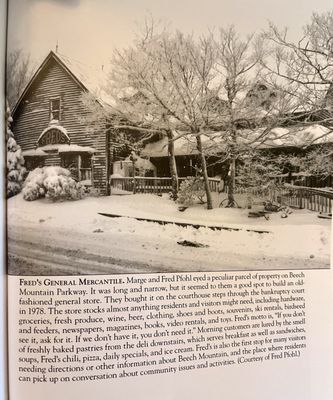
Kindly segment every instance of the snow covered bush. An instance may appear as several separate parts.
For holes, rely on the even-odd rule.
[[[182,205],[189,206],[193,204],[198,200],[202,205],[205,201],[205,196],[206,194],[204,186],[204,182],[202,178],[198,177],[187,177],[180,185],[177,202]]]
[[[11,197],[15,195],[20,192],[26,171],[24,167],[24,160],[20,146],[16,142],[13,133],[10,128],[12,120],[10,113],[9,107],[8,106],[6,111],[7,129],[6,135],[7,151],[7,162],[6,166],[7,186],[7,197]]]
[[[30,200],[28,201],[39,199],[37,198],[44,197],[45,195],[45,190],[43,184],[43,168],[36,168],[36,169],[30,172],[24,184],[23,191],[23,196],[25,200]]]
[[[23,195],[24,199],[30,201],[45,197],[54,201],[74,200],[81,199],[84,194],[84,187],[70,176],[70,171],[60,167],[44,167],[42,168],[38,168],[30,172],[24,184],[23,191]]]
[[[262,198],[269,198],[271,201],[274,197],[274,192],[282,188],[283,186],[276,177],[284,173],[284,170],[289,162],[290,157],[276,156],[253,151],[247,154],[241,159],[237,168],[236,184],[240,193],[248,193],[249,199],[255,196]]]

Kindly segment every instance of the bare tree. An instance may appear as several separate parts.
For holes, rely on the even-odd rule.
[[[235,162],[239,159],[240,167],[239,173],[244,173],[244,165],[250,166],[249,159],[254,165],[261,166],[262,182],[269,180],[274,171],[281,171],[288,165],[292,166],[295,161],[306,172],[322,170],[323,175],[327,174],[329,162],[323,162],[323,154],[330,155],[332,150],[322,151],[311,150],[314,145],[327,141],[332,136],[333,118],[333,13],[329,12],[321,15],[314,14],[310,24],[304,28],[304,35],[298,42],[294,43],[288,40],[287,30],[280,30],[270,23],[268,32],[257,37],[252,36],[245,40],[240,39],[233,28],[221,31],[220,38],[215,41],[219,52],[218,67],[222,80],[219,96],[225,100],[224,120],[226,125],[222,131],[225,159],[230,163],[229,174],[229,191],[228,206],[234,206],[233,190],[235,183]],[[274,161],[274,157],[263,155],[263,149],[278,145],[282,146],[297,147],[303,150],[303,157],[295,157],[292,151],[289,156],[279,157],[280,165]],[[320,124],[325,127],[312,129],[313,124]]]
[[[16,103],[30,79],[32,75],[33,71],[33,67],[31,61],[30,56],[26,54],[20,49],[16,49],[9,53],[7,58],[6,75],[6,90],[7,94],[6,96],[10,106],[12,109]]]
[[[114,52],[112,80],[114,96],[117,100],[117,108],[125,118],[146,129],[157,130],[167,136],[170,159],[170,171],[174,182],[178,179],[174,157],[174,141],[181,137],[195,137],[197,148],[201,162],[202,175],[204,180],[208,209],[212,209],[212,199],[209,185],[205,153],[202,144],[202,136],[216,122],[217,114],[210,106],[217,95],[218,89],[214,83],[216,75],[215,64],[215,50],[211,36],[202,37],[196,42],[192,36],[185,36],[180,32],[171,33],[164,29],[159,31],[155,30],[153,25],[149,25],[149,29],[145,29],[145,33],[141,35],[133,46],[124,50]],[[137,93],[146,101],[129,102],[127,94],[132,92]]]
[[[113,58],[110,89],[114,102],[111,108],[112,129],[123,131],[128,129],[140,132],[145,138],[156,134],[167,137],[170,166],[175,199],[177,194],[177,171],[174,153],[174,142],[181,138],[195,139],[201,163],[208,208],[213,208],[207,171],[207,156],[215,155],[219,163],[226,163],[229,167],[227,179],[228,193],[228,207],[234,207],[236,165],[244,158],[255,157],[253,151],[261,149],[273,141],[283,143],[290,143],[297,130],[316,121],[329,125],[332,114],[324,112],[329,100],[331,72],[331,13],[324,17],[314,16],[312,23],[305,30],[308,39],[305,45],[302,40],[296,44],[288,43],[285,32],[281,32],[272,25],[266,35],[251,35],[242,39],[233,27],[221,29],[217,35],[210,33],[196,39],[192,36],[186,36],[181,33],[158,28],[152,23],[147,23],[135,42],[128,48],[116,51]],[[327,23],[327,28],[321,29],[323,22]],[[284,128],[293,124],[293,130]],[[313,143],[307,140],[305,145],[309,146]]]
[[[265,77],[268,83],[275,85],[284,101],[284,114],[286,122],[304,125],[316,122],[329,126],[333,124],[333,115],[331,111],[333,106],[333,11],[320,14],[313,13],[310,23],[303,28],[303,36],[296,42],[289,40],[287,29],[281,30],[271,23],[268,30],[264,35],[265,45],[268,50],[266,55],[263,59],[263,64],[265,71]],[[284,115],[280,113],[280,119]]]
[[[252,34],[244,39],[239,36],[233,26],[226,29],[220,29],[219,36],[214,40],[217,54],[215,67],[218,73],[218,95],[224,102],[220,112],[221,129],[220,133],[222,146],[219,150],[224,156],[224,162],[228,162],[229,170],[227,178],[228,194],[228,200],[227,207],[232,207],[236,205],[234,196],[235,186],[236,162],[248,150],[253,151],[254,144],[258,139],[257,131],[263,117],[262,112],[266,100],[257,88],[260,82],[259,73],[259,64],[262,54],[261,40]],[[270,114],[270,104],[265,111],[265,116]],[[264,140],[269,131],[262,135],[260,142]],[[268,88],[264,92],[267,97]]]
[[[302,156],[296,158],[292,153],[289,158],[290,164],[294,164],[305,173],[325,177],[331,174],[332,149],[328,144],[332,140],[333,128],[333,12],[329,11],[321,14],[313,13],[310,23],[303,28],[303,34],[298,41],[289,40],[288,29],[280,29],[270,22],[268,30],[262,35],[266,52],[261,60],[262,70],[262,80],[276,92],[277,98],[274,112],[266,119],[267,127],[279,127],[289,128],[289,132],[282,132],[281,136],[282,142],[295,142],[295,146],[302,150]],[[308,135],[297,142],[297,134],[303,132],[309,127]],[[322,125],[322,129],[312,129],[313,124]]]
[[[223,162],[229,163],[228,186],[228,207],[234,207],[236,203],[234,198],[236,161],[248,150],[260,145],[268,136],[270,129],[258,131],[263,116],[268,117],[274,108],[267,93],[273,93],[268,89],[264,93],[257,89],[259,81],[259,61],[262,56],[261,39],[252,35],[245,39],[241,39],[234,28],[220,29],[217,39],[211,32],[195,40],[193,36],[185,36],[180,32],[171,33],[166,30],[155,32],[153,24],[149,26],[132,47],[116,52],[113,62],[112,80],[114,96],[117,100],[118,113],[136,126],[146,130],[159,131],[168,137],[172,181],[177,181],[173,147],[175,141],[181,138],[196,139],[196,146],[200,159],[207,200],[207,208],[212,208],[212,203],[207,170],[207,156],[215,155]]]

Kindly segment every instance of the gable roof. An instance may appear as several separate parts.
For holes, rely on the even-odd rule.
[[[40,66],[36,71],[25,88],[13,109],[12,114],[14,115],[21,102],[46,66],[48,62],[52,59],[65,70],[78,85],[85,91],[89,92],[96,97],[97,101],[103,106],[110,106],[114,103],[112,98],[106,93],[105,89],[107,81],[107,74],[100,70],[95,69],[84,64],[78,61],[73,60],[66,56],[56,53],[51,50]]]

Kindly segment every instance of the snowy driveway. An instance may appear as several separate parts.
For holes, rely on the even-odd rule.
[[[151,195],[119,196],[96,198],[87,198],[77,202],[51,203],[45,200],[27,202],[19,195],[8,201],[9,241],[10,268],[12,273],[37,274],[84,274],[195,271],[242,270],[251,269],[308,269],[329,267],[330,241],[330,229],[331,221],[318,219],[316,214],[304,210],[296,211],[285,221],[277,214],[272,216],[270,222],[263,219],[255,220],[247,219],[247,210],[215,209],[209,212],[201,206],[190,208],[184,213],[179,212],[176,205],[167,199]],[[138,217],[182,221],[202,224],[227,226],[241,228],[241,231],[213,231],[207,228],[198,229],[136,221],[132,218],[106,218],[97,213],[105,212]],[[208,248],[196,248],[182,247],[176,243],[180,240],[189,240],[206,244]],[[246,231],[247,228],[267,230],[271,233],[261,234]]]

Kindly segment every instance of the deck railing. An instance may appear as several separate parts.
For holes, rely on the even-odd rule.
[[[270,187],[264,188],[253,187],[247,188],[236,188],[235,193],[242,194],[246,194],[251,196],[274,201],[280,204],[296,208],[303,209],[325,213],[331,213],[332,211],[333,190],[331,191],[327,189],[313,188],[288,184],[286,184],[282,187],[276,189]]]
[[[276,201],[294,207],[325,213],[331,213],[332,209],[333,191],[325,189],[311,188],[301,186],[285,185],[285,188],[279,190],[275,192]]]
[[[157,194],[170,192],[172,189],[172,181],[171,177],[126,177],[118,178],[110,177],[110,186],[117,189],[130,192],[137,193],[153,193]],[[211,190],[217,192],[218,190],[220,180],[213,178],[209,178],[209,183]],[[179,185],[187,178],[178,178],[178,185]]]
[[[258,197],[270,199],[282,204],[303,209],[326,213],[332,213],[333,191],[325,189],[319,189],[285,184],[284,188],[274,189],[268,188],[265,190],[257,188],[248,188],[241,190],[237,187],[235,193],[247,193]],[[167,193],[172,190],[172,179],[169,177],[135,177],[110,178],[110,184],[112,188],[116,188],[124,191],[136,193],[152,193],[156,194]],[[215,178],[209,178],[209,184],[212,192],[218,192],[219,188],[220,180]],[[187,178],[178,178],[178,185]]]

